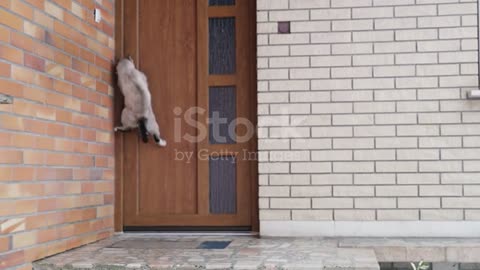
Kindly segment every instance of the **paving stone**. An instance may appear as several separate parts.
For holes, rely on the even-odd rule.
[[[452,262],[473,263],[479,263],[480,261],[480,247],[471,247],[467,248],[457,247],[449,247],[446,252],[448,261]]]
[[[433,263],[432,266],[433,270],[458,270],[459,268],[459,264],[457,263]]]
[[[293,269],[297,270],[308,269],[380,270],[373,249],[365,248],[338,248],[338,239],[314,238],[268,238],[213,236],[193,237],[123,234],[115,237],[82,247],[39,261],[34,264],[34,269],[45,270],[55,270],[64,268],[73,269],[112,269],[116,270],[125,269],[131,270],[178,269],[186,270],[195,269],[233,269],[240,270],[265,269],[280,270]],[[191,248],[204,241],[216,241],[233,241],[224,249],[201,249]],[[169,247],[168,242],[172,243]]]
[[[407,257],[408,261],[412,261],[416,262],[418,261],[433,262],[442,262],[446,260],[445,248],[443,247],[407,247]]]

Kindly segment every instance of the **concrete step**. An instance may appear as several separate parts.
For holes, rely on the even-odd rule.
[[[422,261],[434,263],[438,262],[463,263],[480,263],[480,238],[346,238],[344,239],[339,239],[338,246],[342,248],[362,248],[373,249],[379,262],[415,262]],[[472,268],[476,270],[480,268]]]

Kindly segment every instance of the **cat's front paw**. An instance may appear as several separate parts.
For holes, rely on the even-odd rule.
[[[118,127],[114,127],[114,132],[125,132],[129,130],[130,130],[130,128],[122,127],[124,126],[120,126]]]

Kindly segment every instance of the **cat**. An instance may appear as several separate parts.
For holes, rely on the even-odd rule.
[[[122,126],[113,128],[115,132],[120,131],[128,131],[139,127],[139,132],[143,142],[148,143],[148,135],[152,135],[157,145],[164,147],[168,144],[166,141],[160,137],[160,133],[159,126],[154,115],[151,103],[151,95],[148,87],[148,83],[145,74],[135,68],[134,61],[130,58],[124,58],[118,62],[116,69],[118,77],[118,83],[124,96],[125,106],[122,112],[121,119]]]

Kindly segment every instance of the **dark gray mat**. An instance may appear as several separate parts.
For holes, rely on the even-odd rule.
[[[162,239],[130,239],[116,242],[108,247],[111,248],[137,249],[223,249],[227,247],[232,241],[200,241],[196,240],[186,241],[170,241]]]

